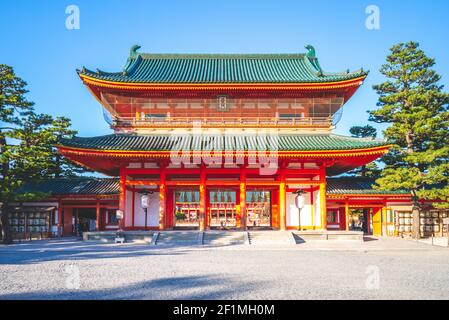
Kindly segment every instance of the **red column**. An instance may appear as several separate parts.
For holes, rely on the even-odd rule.
[[[346,199],[345,204],[345,230],[348,231],[349,231],[349,220],[350,212],[349,203],[348,199]]]
[[[240,198],[239,196],[240,204],[240,227],[243,231],[247,229],[247,220],[246,199],[246,193],[247,189],[246,184],[246,172],[244,167],[242,165],[240,173]]]
[[[60,237],[62,236],[62,229],[61,231],[62,225],[62,220],[63,210],[61,201],[59,201],[58,204],[58,215],[57,232],[57,236]]]
[[[371,235],[371,210],[373,209],[366,209],[368,210],[367,215],[367,222],[366,220],[367,226],[367,234],[370,235]]]
[[[123,218],[120,223],[120,228],[123,229],[125,228],[126,207],[126,174],[125,170],[122,166],[120,169],[120,193],[119,204],[119,208],[123,213]]]
[[[200,174],[200,208],[199,212],[200,226],[200,231],[204,231],[208,225],[207,213],[206,202],[207,204],[206,197],[206,173],[204,165],[201,165]]]
[[[132,226],[134,229],[135,223],[135,187],[133,187],[132,192]]]
[[[321,169],[320,180],[321,181],[320,186],[320,205],[321,225],[321,229],[323,230],[327,230],[327,214],[326,193],[326,173],[324,165]]]
[[[164,231],[165,227],[166,207],[167,190],[166,187],[166,170],[164,167],[161,171],[160,178],[160,186],[159,193],[160,197],[159,218],[159,229]]]
[[[285,175],[282,171],[280,176],[279,193],[279,212],[280,230],[282,231],[286,230],[286,179]]]
[[[100,231],[101,229],[101,217],[100,202],[101,201],[97,200],[96,205],[96,231]]]

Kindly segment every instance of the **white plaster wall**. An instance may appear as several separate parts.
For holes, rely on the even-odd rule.
[[[125,227],[131,227],[132,225],[132,192],[130,191],[126,191],[126,199],[125,218]]]
[[[159,192],[155,192],[149,195],[149,203],[147,225],[149,227],[159,227],[159,207],[160,203]],[[141,206],[141,200],[142,194],[135,192],[135,222],[134,227],[145,227],[145,214],[143,209]],[[127,194],[127,215],[128,217],[128,211],[130,216],[129,221],[129,225],[127,217],[127,226],[132,226],[132,193]],[[128,202],[130,206],[128,210],[128,204]]]
[[[313,197],[314,197],[315,215],[315,226],[321,226],[320,207],[321,209],[320,192],[318,189],[316,192],[315,190]]]
[[[301,212],[301,224],[299,222],[299,210],[296,206],[295,202],[296,194],[289,192],[286,194],[287,227],[299,227],[297,226],[305,227],[312,226],[312,212],[311,197],[310,193],[304,194],[305,198],[305,205]]]

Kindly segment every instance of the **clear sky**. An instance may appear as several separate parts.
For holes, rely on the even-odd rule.
[[[0,62],[14,67],[17,74],[29,83],[29,99],[35,102],[37,111],[70,117],[80,136],[92,136],[112,133],[102,116],[102,108],[82,84],[75,71],[83,66],[94,69],[99,68],[106,71],[120,71],[125,63],[131,46],[140,43],[143,52],[170,53],[302,53],[306,44],[314,45],[324,71],[335,72],[363,67],[372,71],[364,85],[346,106],[343,118],[335,132],[346,135],[351,125],[365,125],[368,117],[366,110],[375,108],[377,97],[371,86],[383,80],[378,71],[392,45],[399,42],[412,40],[420,42],[423,49],[437,61],[436,69],[443,77],[443,84],[449,84],[449,18],[449,0],[410,1],[376,0],[365,1],[361,0],[266,1],[260,0],[243,1],[231,0],[197,1],[89,0],[49,0],[45,1],[28,0],[0,1]],[[365,11],[368,5],[376,5],[380,10],[380,30],[370,30],[364,25],[367,15]],[[70,30],[66,28],[66,7],[73,4],[80,8],[80,30]]]

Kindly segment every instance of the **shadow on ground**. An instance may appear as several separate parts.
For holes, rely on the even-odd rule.
[[[71,291],[65,290],[45,292],[41,291],[0,295],[0,300],[76,300],[80,299],[99,300],[160,300],[164,299],[179,300],[208,300],[231,299],[235,298],[243,291],[250,291],[260,285],[254,282],[247,282],[243,283],[230,278],[207,276],[193,276],[191,277],[175,277],[155,279],[120,287],[95,290],[87,290]]]
[[[189,251],[202,248],[235,246],[232,244],[207,246],[205,245],[201,246],[189,244],[185,245],[180,244],[153,246],[146,244],[131,244],[119,245],[100,243],[85,242],[71,239],[72,240],[48,240],[18,243],[8,246],[0,246],[0,265],[12,265],[35,264],[49,261],[70,260],[92,260],[97,259],[120,258],[127,259],[136,257],[151,256],[173,256],[182,255]]]

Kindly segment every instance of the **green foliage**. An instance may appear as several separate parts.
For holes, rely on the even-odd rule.
[[[77,131],[71,129],[71,120],[65,117],[58,117],[52,121],[51,125],[48,129],[51,134],[51,138],[48,142],[48,147],[52,149],[52,152],[49,161],[53,164],[48,174],[48,178],[72,178],[91,171],[81,166],[70,161],[65,158],[58,152],[54,146],[58,143],[61,138],[71,138],[77,134]]]
[[[367,126],[354,126],[350,128],[350,132],[353,137],[362,138],[371,138],[375,139],[377,136],[377,132],[376,128],[375,128],[370,125],[365,125]]]
[[[378,178],[380,174],[380,170],[376,162],[373,162],[353,170],[348,173],[350,175],[373,178]],[[358,138],[371,138],[373,139],[377,137],[377,132],[376,128],[375,128],[370,125],[366,125],[364,126],[354,126],[350,128],[350,132],[353,137]]]
[[[0,63],[0,127],[4,124],[16,124],[20,122],[20,115],[32,110],[33,103],[28,101],[24,95],[29,92],[26,88],[27,83],[15,75],[12,67]]]
[[[379,123],[386,123],[390,125],[384,132],[384,136],[396,144],[390,153],[382,159],[386,166],[377,182],[380,189],[389,190],[408,189],[417,197],[434,200],[442,200],[436,207],[449,207],[449,194],[448,190],[449,178],[449,149],[447,143],[449,139],[449,94],[443,91],[443,87],[440,83],[441,78],[433,68],[435,64],[434,59],[427,57],[416,42],[408,42],[392,46],[390,54],[387,58],[387,63],[381,67],[380,72],[388,79],[383,83],[373,87],[379,95],[378,109],[370,112],[370,120]]]
[[[0,65],[0,202],[2,206],[0,219],[3,239],[7,244],[11,242],[7,227],[8,203],[15,202],[36,201],[50,196],[40,192],[20,194],[17,191],[27,183],[36,183],[44,179],[72,176],[83,171],[80,167],[70,163],[58,154],[54,145],[60,137],[68,137],[77,133],[70,129],[70,120],[64,117],[53,119],[50,115],[34,113],[33,103],[26,100],[26,82],[16,76],[12,68],[5,65]]]

